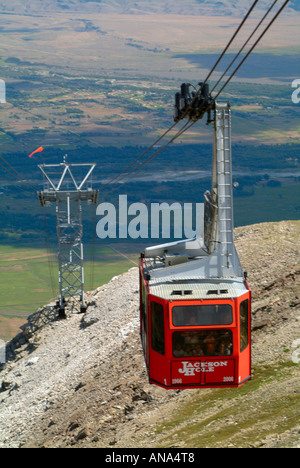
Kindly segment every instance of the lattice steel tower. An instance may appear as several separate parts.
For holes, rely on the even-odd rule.
[[[76,304],[80,307],[80,312],[86,312],[86,305],[84,293],[84,257],[82,239],[83,234],[82,215],[82,201],[87,202],[89,204],[97,204],[98,198],[98,191],[93,189],[90,182],[91,175],[96,165],[88,163],[86,164],[71,164],[66,161],[67,157],[65,155],[63,163],[57,164],[45,164],[37,166],[41,169],[44,176],[44,190],[38,193],[39,201],[42,206],[48,206],[56,202],[57,229],[58,241],[59,283],[60,288],[59,309],[59,317],[65,317],[66,298],[72,298]]]

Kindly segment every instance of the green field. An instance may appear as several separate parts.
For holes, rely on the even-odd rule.
[[[15,247],[1,245],[0,250],[0,339],[9,340],[18,333],[18,327],[26,321],[26,317],[34,312],[40,307],[58,297],[58,270],[55,252],[50,252],[42,248]],[[133,266],[136,259],[136,255],[130,254],[127,259],[109,247],[98,247],[94,249],[86,245],[87,260],[85,264],[85,290],[92,290],[107,282],[113,277],[126,271]]]

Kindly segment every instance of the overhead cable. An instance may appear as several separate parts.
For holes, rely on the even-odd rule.
[[[151,157],[146,159],[142,164],[140,164],[134,169],[127,173],[128,169],[129,169],[144,156],[176,126],[178,122],[176,122],[165,132],[158,139],[127,167],[123,171],[118,174],[111,180],[104,185],[104,187],[111,184],[121,178],[125,173],[125,177],[130,174],[138,170],[142,167],[146,165],[150,162],[161,152],[170,144],[174,141],[183,133],[183,129],[186,131],[191,127],[185,128],[187,125],[176,134],[170,141],[159,150],[154,153]],[[237,29],[231,38],[220,56],[202,84],[200,88],[196,93],[190,107],[191,108],[194,102],[197,98],[201,92],[207,82],[214,72],[226,53],[241,30],[256,6],[259,0],[255,0],[245,16]],[[183,118],[188,114],[189,109],[187,109]]]
[[[225,83],[221,89],[214,98],[213,101],[215,101],[219,96],[228,84],[250,55],[265,35],[272,25],[282,12],[289,2],[291,0],[286,0],[284,3],[267,26],[259,37],[250,49],[246,55]]]
[[[191,122],[190,119],[184,126],[183,128],[176,133],[176,135],[163,146],[150,156],[144,161],[136,168],[131,171],[124,176],[125,178],[133,173],[135,173],[135,174],[139,172],[146,166],[151,162],[165,149],[178,138],[184,133],[192,127],[196,122],[196,121]]]
[[[4,157],[0,155],[0,159],[5,162],[5,163],[10,169],[14,171],[15,174],[14,174],[1,164],[0,165],[4,170],[10,174],[15,178],[21,183],[28,187],[29,189],[33,189],[34,191],[38,191],[38,188],[33,185],[28,181],[23,179],[23,177],[12,165],[8,163]]]
[[[32,194],[32,192],[28,190],[26,190],[22,187],[15,184],[17,183],[6,178],[1,175],[0,174],[0,179],[4,180],[6,182],[10,185],[11,185],[15,188],[17,188],[25,193],[29,193]],[[0,164],[1,167],[5,167],[3,166]]]
[[[243,45],[242,47],[231,62],[230,64],[219,79],[212,90],[211,89],[211,93],[214,92],[217,87],[226,75],[227,73],[233,65],[244,50],[252,38],[264,21],[276,4],[279,0],[275,0],[270,7],[263,17],[254,30]]]

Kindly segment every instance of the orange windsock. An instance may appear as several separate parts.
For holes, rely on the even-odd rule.
[[[35,153],[41,152],[45,149],[42,147],[41,147],[37,149],[29,155],[30,159]]]

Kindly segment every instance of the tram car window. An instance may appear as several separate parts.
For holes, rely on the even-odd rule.
[[[248,346],[249,342],[249,302],[250,301],[246,300],[241,303],[240,308],[240,352],[244,351]]]
[[[152,349],[162,355],[166,354],[165,353],[165,348],[164,325],[164,309],[162,305],[153,301],[151,304],[151,341]]]
[[[179,332],[173,333],[173,357],[196,357],[200,356],[204,357],[215,356],[230,356],[233,352],[233,336],[231,330],[203,330],[199,331]]]
[[[199,326],[222,325],[230,325],[233,321],[233,315],[232,306],[229,304],[222,304],[218,305],[200,305],[178,306],[173,308],[173,325],[177,327],[192,326]]]

